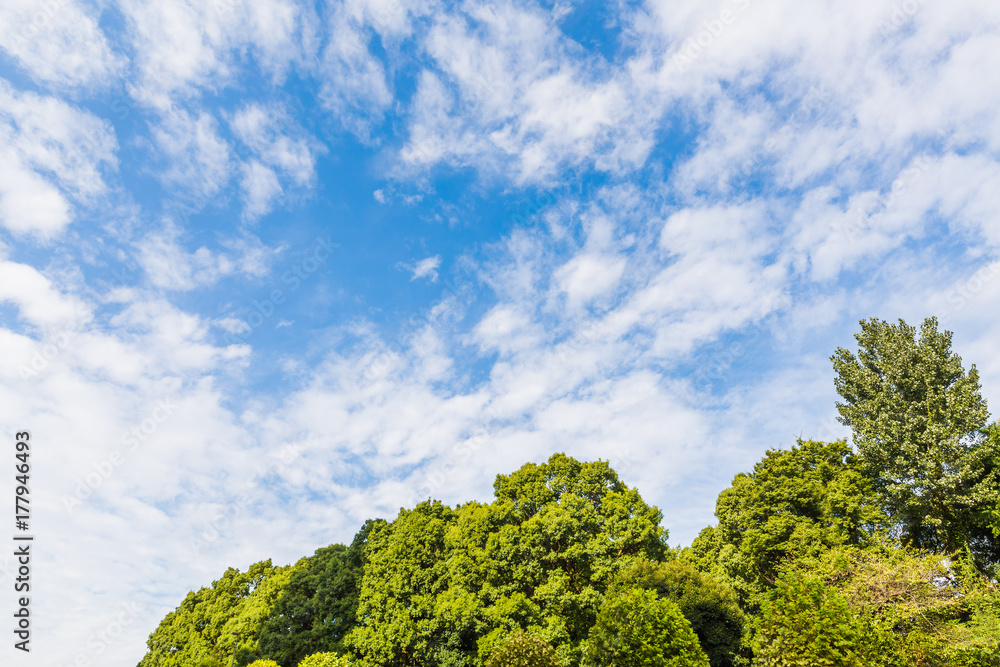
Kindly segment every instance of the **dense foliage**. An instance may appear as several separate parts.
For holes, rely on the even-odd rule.
[[[350,547],[335,545],[318,549],[312,557],[301,559],[290,573],[288,583],[275,601],[260,637],[260,651],[286,665],[297,665],[304,657],[319,652],[343,650],[343,637],[355,625],[358,602],[358,591],[365,561],[364,550],[370,531],[382,522],[368,521],[355,537]]]
[[[769,450],[752,472],[737,474],[731,487],[720,493],[716,507],[718,525],[704,529],[684,556],[704,571],[712,573],[736,590],[745,609],[754,611],[755,600],[775,583],[780,565],[792,556],[811,554],[841,544],[863,544],[869,542],[886,521],[869,482],[861,473],[858,461],[844,441],[829,443],[801,440],[788,451]]]
[[[359,617],[364,619],[347,640],[364,665],[481,665],[496,645],[514,629],[525,628],[555,645],[561,660],[575,663],[579,658],[579,646],[593,625],[606,588],[616,573],[632,556],[662,560],[667,552],[661,512],[645,504],[636,491],[623,484],[606,462],[582,463],[558,453],[541,465],[528,464],[509,476],[499,475],[494,486],[496,498],[491,504],[470,503],[451,510],[437,502],[424,502],[372,533],[360,596]]]
[[[351,661],[346,657],[333,652],[321,652],[309,655],[300,662],[297,667],[351,667]]]
[[[815,576],[792,571],[779,577],[774,588],[764,594],[760,616],[755,620],[758,631],[755,636],[755,665],[762,667],[864,667],[858,652],[858,639],[850,609],[836,590],[828,587]]]
[[[841,347],[832,358],[838,376],[834,383],[844,402],[837,403],[841,421],[852,428],[865,471],[883,497],[887,510],[896,518],[904,543],[946,553],[969,545],[980,559],[996,561],[995,515],[984,508],[994,509],[998,489],[997,452],[984,432],[989,415],[974,364],[966,374],[959,356],[951,351],[951,332],[938,332],[936,318],[928,318],[921,326],[919,340],[914,329],[901,320],[897,326],[873,319],[862,323],[857,356]]]
[[[485,663],[485,667],[560,667],[558,656],[552,645],[540,637],[518,630],[513,633],[505,640],[496,646]]]
[[[708,660],[688,622],[674,602],[659,597],[650,590],[635,589],[610,596],[601,609],[586,645],[581,666],[586,667],[708,667]]]
[[[690,624],[712,667],[731,667],[735,664],[744,631],[745,618],[738,604],[735,592],[728,586],[721,584],[709,575],[698,571],[695,567],[678,559],[667,562],[639,561],[623,572],[620,578],[623,587],[636,587],[651,590],[661,597],[673,601]]]
[[[152,632],[139,667],[629,667],[869,666],[874,667],[1000,667],[1000,596],[996,581],[1000,552],[1000,424],[989,424],[974,365],[967,374],[950,347],[952,337],[929,318],[920,329],[871,320],[862,323],[857,355],[842,348],[833,356],[841,419],[853,429],[853,443],[799,440],[788,450],[769,450],[750,472],[738,474],[716,500],[717,525],[705,528],[687,549],[668,549],[660,511],[623,482],[605,461],[581,462],[561,453],[496,478],[493,500],[450,507],[432,499],[401,510],[393,521],[367,521],[350,545],[330,545],[286,568],[259,561],[244,572],[231,568],[210,586],[190,593]]]
[[[846,546],[789,564],[788,574],[809,578],[845,601],[857,640],[854,648],[865,664],[875,667],[907,667],[914,664],[949,665],[989,665],[988,654],[1000,659],[1000,618],[995,586],[975,568],[968,554],[952,559],[942,555],[884,546],[879,548],[861,549]]]
[[[269,560],[252,565],[245,573],[231,567],[211,586],[189,594],[177,609],[167,615],[150,637],[147,643],[150,650],[138,665],[142,667],[224,667],[233,655],[242,664],[246,664],[261,656],[257,655],[256,649],[260,634],[276,599],[287,584],[291,568],[274,568]]]

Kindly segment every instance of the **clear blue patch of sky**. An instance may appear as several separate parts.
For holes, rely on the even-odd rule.
[[[605,0],[583,0],[571,3],[572,9],[558,21],[563,33],[590,52],[599,54],[611,63],[621,57],[621,39],[623,13],[618,3]]]
[[[31,335],[33,327],[29,326],[20,316],[20,308],[11,302],[5,300],[0,302],[0,322],[6,328],[24,335]]]
[[[8,54],[6,50],[0,49],[0,78],[5,79],[14,90],[19,93],[23,91],[30,91],[40,95],[45,95],[49,93],[44,86],[39,86],[34,80],[21,66],[19,61],[13,56]]]

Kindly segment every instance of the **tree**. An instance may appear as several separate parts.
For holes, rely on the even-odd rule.
[[[285,665],[295,665],[309,654],[343,650],[343,638],[355,624],[359,589],[365,561],[364,551],[368,537],[374,527],[385,522],[368,520],[356,535],[350,547],[338,544],[318,549],[313,556],[301,559],[296,565],[287,584],[275,603],[260,638],[261,653]]]
[[[606,461],[581,462],[562,454],[554,454],[543,464],[526,464],[510,475],[498,475],[494,485],[496,499],[489,507],[468,512],[468,520],[460,519],[455,562],[455,586],[473,595],[483,609],[484,625],[480,643],[480,655],[485,657],[498,639],[517,626],[536,631],[555,646],[563,663],[577,664],[581,645],[594,623],[605,591],[621,568],[635,558],[662,560],[667,553],[666,530],[661,527],[662,512],[644,502],[638,491],[625,485]]]
[[[484,667],[561,667],[556,651],[547,641],[540,637],[518,630],[513,633],[493,650],[486,662]]]
[[[204,587],[196,592],[190,592],[176,610],[167,614],[147,640],[148,652],[139,663],[139,667],[227,667],[234,656],[237,665],[245,665],[259,657],[258,641],[261,630],[278,595],[288,580],[291,568],[276,568],[268,560],[251,565],[245,573],[230,567],[210,588]]]
[[[676,604],[691,626],[708,658],[711,667],[733,667],[741,645],[745,621],[735,593],[731,588],[700,572],[688,563],[677,560],[661,563],[643,560],[623,572],[620,579],[624,587],[651,590],[661,598],[670,600]]]
[[[966,374],[960,357],[951,350],[952,332],[938,332],[936,317],[924,319],[918,340],[915,329],[900,319],[898,326],[874,319],[861,322],[858,356],[840,347],[831,358],[836,373],[835,386],[844,401],[837,403],[841,423],[850,426],[867,475],[884,498],[887,510],[898,522],[902,539],[908,544],[941,552],[953,552],[970,543],[982,560],[996,562],[998,546],[987,526],[982,525],[981,504],[995,505],[998,497],[995,453],[982,446],[988,440],[983,434],[989,415],[974,364]]]
[[[806,579],[846,604],[852,618],[853,649],[866,667],[910,667],[914,665],[938,665],[950,667],[1000,667],[1000,599],[995,584],[976,570],[969,554],[953,559],[888,545],[865,548],[841,547],[789,564],[788,570],[792,575]],[[797,623],[809,622],[812,612],[808,606],[802,606]]]
[[[708,667],[709,663],[690,625],[674,602],[659,598],[652,591],[636,589],[608,598],[602,607],[583,651],[582,667]]]
[[[402,667],[412,665],[436,665],[448,662],[454,653],[469,652],[475,648],[463,635],[463,627],[449,627],[438,614],[437,599],[448,587],[447,566],[445,556],[445,533],[456,520],[456,512],[438,501],[424,501],[411,510],[401,510],[395,521],[377,526],[369,535],[368,562],[360,587],[357,625],[346,638],[346,645],[359,657],[362,664],[383,667]]]
[[[769,450],[751,472],[736,474],[731,487],[719,493],[716,508],[717,526],[704,529],[681,557],[730,586],[738,593],[743,611],[755,612],[759,597],[772,586],[783,563],[797,556],[815,553],[840,544],[861,544],[870,541],[886,522],[870,484],[861,473],[859,462],[844,441],[829,443],[799,440],[790,450]]]
[[[761,613],[756,622],[756,632],[754,636],[754,667],[860,667],[864,666],[859,653],[858,632],[846,601],[817,577],[791,570],[779,577],[775,587],[766,594],[761,605]]]
[[[581,644],[594,623],[606,589],[621,568],[634,558],[662,559],[666,551],[666,531],[659,525],[663,515],[622,482],[606,462],[582,462],[557,453],[544,464],[527,464],[510,475],[498,475],[494,486],[496,498],[491,504],[469,503],[453,509],[429,500],[401,513],[393,522],[373,531],[369,539],[368,560],[361,586],[357,625],[346,642],[366,666],[397,667],[412,665],[480,666],[510,633],[521,628],[553,644],[563,664],[577,664]]]

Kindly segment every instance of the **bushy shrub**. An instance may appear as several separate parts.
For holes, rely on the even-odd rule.
[[[731,588],[700,572],[691,564],[677,560],[661,563],[641,559],[623,572],[619,580],[629,588],[640,588],[654,591],[658,596],[675,602],[691,625],[712,667],[733,667],[741,645],[745,621],[735,593]]]
[[[251,663],[246,667],[282,667],[276,661],[270,660],[266,660],[260,659]]]
[[[708,659],[690,625],[675,602],[660,598],[650,590],[633,589],[609,598],[602,607],[584,649],[583,667],[709,667]]]
[[[351,662],[347,657],[330,652],[314,653],[306,657],[299,663],[298,667],[351,667]]]
[[[547,641],[540,637],[520,631],[516,631],[494,649],[485,663],[485,667],[561,667],[556,651]]]
[[[845,599],[817,577],[790,570],[779,578],[775,587],[763,597],[760,616],[756,619],[754,645],[754,667],[864,667],[859,655],[859,634]]]
[[[968,552],[950,557],[917,552],[887,544],[879,548],[862,549],[846,547],[830,550],[819,557],[803,559],[789,566],[799,576],[815,580],[846,603],[856,635],[855,649],[865,667],[908,667],[930,665],[937,667],[1000,667],[1000,596],[994,583],[975,569],[973,554]]]

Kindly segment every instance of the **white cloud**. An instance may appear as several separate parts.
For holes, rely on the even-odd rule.
[[[11,409],[0,420],[6,429],[30,416],[36,469],[45,469],[47,481],[31,498],[39,507],[32,528],[50,535],[50,548],[37,556],[34,572],[49,572],[51,584],[72,592],[80,590],[69,581],[85,570],[91,583],[83,600],[72,593],[53,606],[38,598],[39,629],[60,634],[59,646],[42,647],[37,653],[50,663],[71,662],[81,654],[113,664],[134,661],[143,651],[144,639],[161,614],[159,594],[175,595],[147,565],[168,553],[186,587],[209,574],[178,531],[192,529],[221,479],[198,472],[194,460],[214,460],[216,467],[244,480],[252,476],[253,462],[238,451],[253,444],[223,404],[210,376],[232,357],[226,350],[206,344],[204,323],[163,303],[130,304],[113,322],[101,317],[87,327],[33,340],[19,337],[0,326],[0,343],[7,350],[35,359],[35,373],[6,378],[0,389],[0,400]],[[17,286],[23,316],[46,326],[63,326],[73,313],[65,298],[27,266],[0,263],[0,287]],[[99,655],[91,633],[108,629],[124,602],[137,606],[141,613],[115,629],[113,642],[103,644]],[[153,535],[120,544],[108,561],[107,545],[123,532],[163,531],[173,525],[174,536],[152,550]],[[6,581],[10,573],[7,560],[0,558],[0,579]],[[70,557],[76,565],[69,570],[56,566]],[[224,454],[218,443],[237,447]]]
[[[434,255],[421,260],[411,267],[407,267],[412,271],[411,281],[423,278],[427,278],[432,282],[436,282],[438,275],[437,270],[441,264],[441,255]]]
[[[94,8],[72,0],[51,0],[45,3],[34,0],[8,0],[0,5],[0,46],[15,58],[32,76],[41,81],[63,86],[104,86],[122,70],[123,58],[115,54],[98,24],[99,14],[94,14]]]
[[[175,101],[190,98],[201,85],[211,88],[231,82],[239,68],[239,58],[248,52],[255,56],[257,66],[276,81],[282,79],[293,65],[303,65],[314,53],[316,16],[310,5],[289,0],[260,0],[252,3],[221,1],[217,3],[179,2],[143,2],[127,0],[121,3],[131,28],[131,44],[136,51],[135,62],[139,75],[130,90],[134,98],[165,113]]]
[[[271,107],[265,107],[258,104],[249,104],[238,111],[232,118],[230,123],[239,139],[250,148],[268,165],[281,170],[297,185],[305,186],[315,179],[315,154],[323,152],[323,148],[313,139],[305,134],[283,109]],[[293,138],[293,134],[302,135]]]
[[[249,326],[245,321],[235,318],[220,318],[214,322],[214,324],[229,333],[237,334],[244,333],[249,330]]]
[[[231,173],[231,153],[229,143],[219,135],[217,121],[205,111],[194,115],[182,109],[169,111],[158,125],[151,128],[152,137],[167,159],[167,163],[159,175],[163,181],[180,189],[189,196],[193,194],[200,199],[216,196],[228,183]]]
[[[101,171],[117,168],[117,142],[110,126],[95,116],[55,98],[16,90],[0,78],[0,168],[4,173],[0,183],[0,224],[17,233],[30,233],[49,240],[58,234],[72,221],[74,210],[70,200],[82,205],[94,204],[107,188]]]
[[[70,206],[58,189],[42,178],[37,173],[21,164],[19,156],[8,150],[3,150],[0,154],[0,224],[13,232],[20,234],[33,233],[45,238],[53,237],[70,222]]]
[[[386,41],[393,42],[412,34],[415,29],[415,23],[419,18],[441,12],[443,5],[435,0],[346,0],[343,12],[358,24],[370,26]]]
[[[272,210],[274,202],[280,197],[283,191],[275,172],[271,169],[254,160],[242,166],[242,176],[241,185],[246,203],[245,214],[249,219],[256,219],[268,213]]]
[[[409,141],[400,155],[405,164],[420,165],[441,161],[464,166],[476,166],[482,173],[490,173],[509,161],[516,165],[516,182],[548,180],[560,169],[590,163],[607,170],[639,165],[653,145],[643,130],[651,129],[648,118],[642,118],[642,106],[630,105],[627,75],[615,74],[595,61],[582,63],[570,56],[570,46],[544,12],[506,5],[468,6],[468,14],[438,18],[428,36],[426,46],[446,78],[428,71],[422,73],[413,106]]]
[[[349,16],[350,6],[332,8],[327,25],[328,43],[322,54],[319,69],[319,75],[321,83],[320,98],[323,104],[346,129],[365,141],[371,141],[374,127],[380,123],[393,98],[385,66],[368,49],[369,36],[362,21],[366,12],[355,3],[355,16]]]
[[[249,219],[254,220],[268,213],[285,192],[278,176],[279,171],[288,184],[302,188],[311,185],[315,179],[315,154],[324,152],[324,148],[314,139],[305,134],[283,109],[276,107],[267,107],[254,103],[243,107],[230,118],[230,124],[236,136],[256,157],[243,163],[241,185],[246,203],[245,216]]]
[[[88,306],[77,298],[61,293],[50,280],[29,265],[7,261],[0,259],[0,301],[10,301],[17,305],[21,315],[28,323],[50,330],[55,327],[74,328],[90,319],[90,311]]]
[[[476,325],[473,331],[473,337],[484,351],[496,350],[504,354],[535,349],[544,340],[539,327],[525,312],[519,312],[514,305],[498,305],[491,309]]]
[[[603,256],[592,254],[579,254],[557,270],[555,277],[560,286],[560,290],[567,295],[569,307],[573,309],[590,303],[596,298],[606,295],[616,286],[623,273],[626,263],[624,258]]]
[[[250,237],[228,243],[230,252],[213,251],[203,246],[191,252],[184,247],[182,231],[174,225],[168,223],[163,229],[148,234],[136,244],[138,261],[152,286],[160,289],[185,291],[214,284],[223,277],[234,275],[261,276],[268,271],[275,252],[264,248],[257,239]]]

